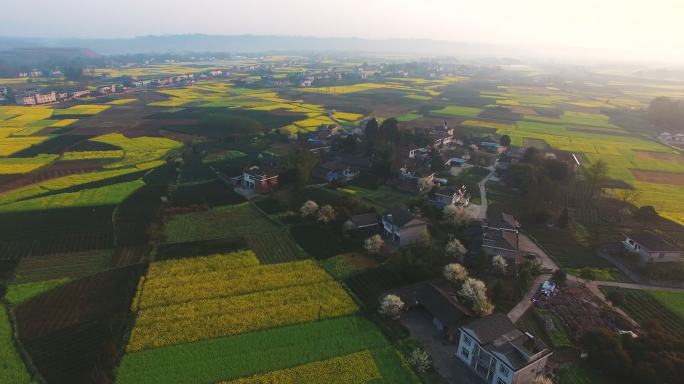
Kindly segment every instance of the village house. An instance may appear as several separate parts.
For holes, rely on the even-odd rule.
[[[519,233],[520,225],[513,215],[492,209],[488,213],[487,217],[483,222],[481,226],[481,248],[488,256],[493,257],[499,255],[505,258],[510,268],[513,273],[520,265],[526,261],[522,252],[519,247],[520,243]],[[534,255],[529,256],[534,257]]]
[[[253,190],[258,193],[264,194],[273,191],[278,185],[278,174],[272,171],[261,168],[257,166],[251,166],[243,171],[243,175],[239,180],[240,185],[244,188],[249,190]]]
[[[389,239],[391,242],[400,246],[406,246],[418,242],[423,236],[427,235],[427,225],[425,221],[420,218],[413,215],[408,209],[401,207],[394,207],[385,212],[382,216],[382,221],[385,237]]]
[[[38,105],[42,104],[55,103],[58,99],[58,94],[54,91],[46,93],[39,93],[29,92],[29,94],[23,97],[17,99],[18,104],[29,105]]]
[[[353,228],[358,230],[363,229],[367,229],[374,228],[378,227],[379,223],[378,216],[376,213],[368,213],[362,214],[352,216],[349,220],[349,222]]]
[[[499,313],[493,314],[470,322],[460,328],[460,337],[458,347],[457,357],[488,384],[531,384],[537,376],[544,375],[547,361],[552,352],[542,341],[531,334],[517,329],[506,315]]]
[[[455,344],[459,341],[460,335],[459,327],[463,324],[472,320],[475,316],[470,309],[460,303],[453,291],[452,284],[446,279],[441,278],[433,280],[426,281],[396,289],[385,293],[399,296],[405,304],[407,310],[422,310],[427,312],[432,319],[432,323],[436,329],[444,335],[451,343]]]
[[[432,147],[438,150],[441,150],[449,148],[455,143],[454,132],[454,127],[448,127],[447,122],[444,122],[443,125],[435,127],[430,130],[429,134],[432,140]]]
[[[357,127],[352,128],[352,134],[358,136],[365,136],[366,134],[366,129],[367,125],[370,121],[374,119],[374,117],[369,117],[360,121]]]
[[[449,187],[441,187],[434,192],[433,201],[437,208],[441,209],[448,205],[456,205],[462,207],[467,207],[470,202],[470,196],[466,191],[464,186],[460,187],[462,188],[456,189]]]
[[[347,181],[354,179],[359,175],[359,170],[350,166],[349,164],[341,161],[334,160],[316,166],[312,171],[312,176],[329,182],[338,180]]]
[[[625,239],[622,243],[625,249],[631,253],[637,254],[642,262],[649,263],[676,262],[680,261],[682,254],[681,250],[672,244],[658,236],[649,232],[637,232],[629,234],[625,234]]]
[[[684,142],[684,133],[681,133],[681,132],[673,134],[669,132],[664,132],[660,134],[659,133],[658,137],[661,141],[668,142]]]

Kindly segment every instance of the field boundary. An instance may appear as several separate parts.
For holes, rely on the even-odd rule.
[[[13,306],[3,297],[0,301],[5,310],[6,310],[12,331],[12,340],[14,345],[22,360],[22,362],[25,366],[31,378],[39,384],[48,384],[38,370],[31,357],[24,347],[24,346],[19,337],[17,322],[13,309]]]

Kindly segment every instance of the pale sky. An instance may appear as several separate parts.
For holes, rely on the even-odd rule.
[[[259,34],[331,37],[398,38],[424,38],[464,42],[518,44],[546,46],[564,46],[627,52],[633,55],[656,55],[662,58],[684,59],[684,0],[345,0],[341,1],[311,0],[95,0],[0,0],[0,35],[10,36],[59,37],[128,37],[147,35],[194,33],[217,34]]]

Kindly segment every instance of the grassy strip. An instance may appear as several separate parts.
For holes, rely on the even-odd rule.
[[[372,323],[359,317],[344,317],[335,319],[279,328],[186,344],[154,349],[128,354],[124,358],[118,372],[118,382],[122,384],[131,383],[154,383],[213,382],[233,379],[296,366],[327,359],[368,349],[386,348],[390,345]]]
[[[17,305],[32,298],[33,297],[61,286],[70,281],[69,277],[58,279],[9,285],[6,298],[12,305]]]
[[[20,356],[16,350],[13,338],[13,334],[8,312],[5,305],[0,305],[0,384],[17,384],[28,383],[32,380]]]

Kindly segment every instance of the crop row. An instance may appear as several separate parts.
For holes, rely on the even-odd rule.
[[[219,297],[234,296],[256,292],[285,288],[290,286],[312,284],[331,280],[329,276],[311,260],[307,261],[238,268],[230,268],[202,273],[165,273],[161,275],[148,275],[144,288],[138,303],[139,309],[145,309]],[[230,258],[230,254],[222,257]]]

